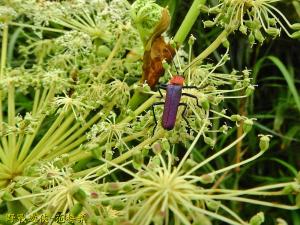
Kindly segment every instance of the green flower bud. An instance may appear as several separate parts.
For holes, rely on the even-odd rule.
[[[269,28],[266,30],[266,33],[274,37],[275,37],[279,36],[280,32],[280,29],[276,28],[271,28],[273,27]]]
[[[139,153],[134,154],[133,159],[133,166],[135,169],[139,169],[141,168],[144,161],[144,158],[141,152],[137,152]]]
[[[258,213],[250,219],[249,225],[250,224],[251,225],[260,225],[264,222],[265,218],[264,220],[264,216],[263,212],[260,212]]]
[[[163,138],[161,142],[162,148],[162,149],[166,151],[170,151],[170,147],[171,149],[170,144],[168,140],[169,139]]]
[[[81,203],[75,203],[75,205],[71,208],[70,213],[71,215],[76,216],[77,216],[82,212],[83,206]]]
[[[160,158],[158,157],[160,156],[154,156],[151,161],[154,165],[159,166],[160,166],[161,162]]]
[[[231,115],[230,119],[231,117],[231,121],[238,122],[242,120],[242,116],[241,116],[237,114],[235,115]]]
[[[97,48],[97,52],[96,53],[98,57],[102,57],[106,58],[110,55],[111,51],[111,49],[105,45],[102,45]]]
[[[248,35],[248,40],[251,46],[253,46],[255,43],[255,38],[253,34],[254,33],[250,33],[249,37]]]
[[[85,201],[87,197],[87,195],[85,191],[78,187],[75,187],[75,190],[73,192],[73,198],[77,200],[77,201],[81,203]]]
[[[215,176],[213,175],[205,174],[200,177],[200,182],[204,184],[209,184],[214,182],[215,178]]]
[[[189,38],[188,43],[191,47],[194,43],[196,39],[192,34]]]
[[[222,41],[222,45],[226,48],[228,49],[230,46],[230,44],[228,40],[226,39]]]
[[[216,142],[216,141],[209,137],[204,137],[204,142],[210,146],[210,147],[214,147],[214,146]]]
[[[204,110],[209,110],[210,106],[208,99],[205,100],[201,102],[201,106],[202,106]]]
[[[300,30],[300,23],[295,23],[291,25],[291,28],[295,30]]]
[[[248,96],[252,95],[255,89],[256,88],[252,85],[251,85],[249,86],[248,86],[245,92],[246,96]]]
[[[245,132],[249,132],[252,128],[253,124],[253,120],[251,119],[246,119],[243,124],[243,131]]]
[[[260,135],[260,139],[259,146],[261,151],[266,151],[269,147],[270,137],[272,136],[268,135]]]
[[[209,108],[209,101],[206,95],[202,93],[200,93],[199,96],[199,101],[204,110],[208,110]]]
[[[113,194],[117,194],[122,187],[121,186],[118,182],[114,182],[110,183],[106,183],[104,189],[105,191],[110,193]]]
[[[122,187],[125,192],[129,192],[129,191],[133,190],[133,185],[131,184],[126,184]]]
[[[165,71],[166,69],[166,71],[170,69],[170,66],[166,60],[164,60],[162,61],[162,65],[164,69]]]
[[[226,134],[229,128],[225,123],[224,125],[221,126],[223,127],[220,127],[219,131],[220,129],[220,133],[221,132],[225,134]]]
[[[300,31],[296,31],[298,32],[294,32],[291,36],[291,38],[295,39],[299,39],[300,37]]]
[[[269,21],[270,26],[275,26],[277,23],[275,18],[268,18],[268,23]]]
[[[142,150],[142,154],[145,158],[146,155],[147,157],[149,153],[149,149],[147,148],[143,148]]]
[[[287,186],[282,189],[282,193],[285,194],[292,194],[294,191],[294,187],[293,189],[292,185],[289,185]]]
[[[101,220],[102,219],[97,216],[91,216],[88,221],[88,224],[93,225],[101,225],[101,221],[100,223]]]
[[[124,202],[121,200],[117,199],[117,200],[112,201],[111,205],[114,210],[118,210],[118,211],[123,209],[125,206]]]
[[[256,29],[254,32],[255,39],[259,41],[261,44],[265,39],[262,34],[260,30]]]
[[[101,202],[103,206],[109,206],[110,205],[110,201],[109,200],[105,200]]]
[[[245,25],[241,25],[239,28],[240,32],[246,35],[247,33],[247,27]]]
[[[158,141],[154,143],[151,147],[154,153],[156,154],[160,154],[162,151],[162,145],[160,141]]]
[[[208,200],[210,201],[206,201],[206,205],[209,210],[213,211],[217,211],[219,208],[221,204],[221,203],[220,201]]]
[[[215,25],[215,22],[213,21],[207,20],[209,21],[205,21],[203,22],[204,26],[205,27],[209,27],[207,28],[212,27]]]
[[[184,171],[188,171],[197,165],[197,164],[194,160],[190,159],[187,159],[183,164],[183,169]]]

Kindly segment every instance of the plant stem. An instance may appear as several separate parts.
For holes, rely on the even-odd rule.
[[[41,153],[42,149],[44,151],[46,150],[44,149],[49,150],[47,145],[46,147],[45,144],[53,134],[55,134],[57,129],[61,124],[67,113],[62,111],[56,119],[54,123],[52,125],[47,132],[35,147],[30,153],[27,157],[20,165],[21,171],[25,165],[28,166],[29,164],[33,164],[35,162],[41,158],[39,157],[37,157],[42,155]]]
[[[49,28],[40,26],[25,24],[14,22],[10,22],[9,24],[13,26],[25,27],[34,29],[38,29],[47,31],[61,33],[65,33],[66,31],[61,29]]]
[[[217,49],[223,42],[226,37],[232,32],[228,30],[224,30],[215,40],[215,41],[210,44],[204,51],[193,60],[189,66],[193,65],[194,66],[198,65],[204,59]]]
[[[2,40],[2,45],[1,56],[0,75],[0,81],[2,81],[4,74],[4,73],[6,66],[7,55],[8,41],[8,26],[7,22],[5,22],[3,23]],[[3,113],[2,102],[2,88],[0,91],[0,130],[2,130],[3,129],[2,124],[3,120],[3,116],[2,111]],[[3,147],[7,154],[9,150],[7,143],[7,138],[3,136],[1,138]]]
[[[206,175],[210,176],[214,176],[214,175],[228,171],[234,168],[235,168],[239,167],[238,168],[242,165],[246,164],[252,161],[253,161],[258,158],[262,155],[264,155],[262,154],[265,152],[261,151],[259,153],[250,158],[246,160],[244,160],[240,162],[229,166],[219,170],[214,171]]]
[[[151,144],[160,138],[162,138],[166,132],[165,130],[161,129],[151,138],[147,139],[141,143],[130,150],[131,151],[126,152],[120,156],[112,160],[111,162],[115,164],[119,164],[123,162],[134,155],[135,154],[143,149],[143,147]],[[90,173],[90,172],[95,170],[95,168],[91,168],[86,170],[78,172],[73,174],[75,178],[76,177],[80,177]],[[98,171],[99,171],[105,168],[111,167],[111,165],[107,163],[104,164],[98,167],[99,168]],[[99,173],[98,175],[100,175]]]
[[[8,87],[8,124],[10,127],[14,127],[15,125],[15,88],[13,82],[9,82]],[[14,165],[16,162],[17,153],[16,144],[16,134],[14,131],[8,136],[9,150],[10,151],[9,154],[7,156],[9,157],[10,167],[12,170],[13,172]]]
[[[247,134],[248,133],[244,133],[244,134],[229,145],[224,148],[208,158],[196,166],[184,175],[188,175],[192,173],[209,162],[217,157],[222,154],[229,150],[235,145],[241,141]]]
[[[44,90],[37,108],[36,114],[40,113],[40,115],[34,115],[35,116],[38,118],[39,118],[38,125],[37,125],[33,134],[27,135],[21,150],[18,159],[21,163],[27,155],[27,154],[30,149],[32,143],[37,134],[40,127],[42,123],[46,116],[46,114],[41,114],[42,111],[52,99],[54,95],[55,91],[55,90],[54,86],[51,86],[49,90],[47,89]]]
[[[206,0],[194,0],[194,1],[183,21],[174,38],[174,41],[180,45],[184,42],[190,31],[200,13],[199,5],[207,3],[206,2]]]

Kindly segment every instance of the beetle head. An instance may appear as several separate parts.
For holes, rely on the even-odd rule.
[[[170,81],[170,84],[176,85],[180,85],[183,86],[184,81],[184,77],[183,77],[179,75],[176,75],[172,77]]]

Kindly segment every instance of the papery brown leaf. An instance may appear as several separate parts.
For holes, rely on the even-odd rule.
[[[161,35],[168,27],[170,23],[170,16],[166,8],[162,12],[162,16],[161,21],[156,28],[155,31],[147,43],[144,54],[143,59],[143,70],[142,83],[147,82],[151,89],[154,89],[155,85],[157,84],[160,77],[164,72],[162,61],[165,60],[169,63],[171,62],[175,54],[175,50],[171,46],[165,42],[163,37]]]

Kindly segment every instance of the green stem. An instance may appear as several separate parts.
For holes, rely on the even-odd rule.
[[[93,153],[91,151],[85,152],[87,151],[82,151],[80,148],[74,151],[69,155],[70,158],[69,163],[72,164],[72,163],[80,161],[93,156]],[[135,140],[146,135],[146,133],[145,131],[141,131],[136,133],[135,133],[131,135],[124,137],[122,140],[126,143],[130,141]],[[112,147],[116,145],[116,142],[114,142],[110,143],[111,148]]]
[[[19,200],[26,209],[30,209],[30,208],[34,207],[34,206],[31,201],[33,199],[31,198],[22,198]],[[17,197],[26,196],[30,195],[32,194],[25,189],[21,187],[22,188],[15,189],[15,193]]]
[[[67,31],[60,29],[50,28],[44,27],[33,25],[25,24],[14,22],[10,22],[9,24],[13,26],[25,27],[27,28],[38,29],[46,31],[61,33],[65,33]]]
[[[224,30],[215,40],[215,41],[210,44],[205,50],[192,61],[189,66],[193,65],[194,66],[198,65],[204,59],[217,49],[223,42],[226,37],[232,32],[228,30]]]
[[[242,140],[243,140],[243,139],[247,134],[248,133],[244,133],[244,134],[229,145],[216,153],[205,160],[196,166],[194,167],[184,175],[188,175],[192,173],[206,164],[217,157],[221,155],[232,148],[234,146]]]
[[[8,85],[8,124],[10,127],[14,127],[15,125],[15,88],[13,83],[11,81]],[[12,171],[15,166],[17,154],[16,150],[16,134],[17,133],[13,132],[8,136],[9,151],[10,151],[8,155],[10,164],[10,169],[11,167]]]
[[[243,162],[236,163],[227,167],[223,168],[219,170],[214,171],[206,175],[210,176],[214,176],[220,173],[222,173],[230,170],[234,168],[236,168],[240,166],[248,163],[252,161],[253,161],[258,158],[262,155],[263,155],[263,153],[265,152],[261,151],[259,153],[250,158],[246,160],[241,161]]]
[[[0,80],[2,80],[4,73],[4,71],[6,67],[7,54],[8,42],[8,26],[7,22],[5,23],[3,23],[3,28],[2,39],[2,43],[1,60],[1,65],[0,76]]]
[[[138,152],[142,150],[143,148],[144,147],[151,144],[160,138],[161,138],[165,135],[166,131],[162,129],[161,129],[151,138],[147,139],[138,145],[133,148],[129,151],[116,158],[111,161],[111,163],[115,164],[119,164],[123,162],[134,155]],[[98,167],[98,169],[92,168],[82,171],[73,174],[74,176],[75,177],[79,177],[84,176],[90,173],[91,172],[96,171],[94,172],[100,171],[103,169],[104,172],[106,168],[111,167],[111,165],[110,163],[106,163]]]
[[[6,66],[7,57],[8,39],[8,26],[7,22],[5,22],[3,23],[2,42],[1,58],[0,73],[0,81],[2,81],[4,74],[4,73]],[[3,110],[2,105],[2,90],[0,90],[0,130],[2,130],[3,114],[2,115]],[[7,143],[7,138],[2,136],[1,140],[2,142],[3,147],[6,153],[9,151]]]
[[[32,111],[32,115],[34,116],[36,115],[39,101],[41,90],[40,88],[39,88],[35,90],[35,94],[33,104]]]
[[[194,1],[187,14],[181,25],[176,34],[174,38],[174,41],[180,45],[184,42],[196,20],[200,13],[200,9],[199,6],[205,4],[206,2],[206,0],[194,0]]]
[[[102,115],[99,113],[97,113],[94,117],[89,120],[82,128],[78,130],[74,133],[67,139],[62,142],[61,145],[55,144],[57,147],[57,148],[54,155],[49,155],[50,158],[52,158],[64,153],[68,152],[68,151],[84,142],[87,138],[86,139],[86,135],[84,135],[84,132],[97,122]]]
[[[46,116],[46,114],[40,114],[40,119],[38,115],[35,115],[39,120],[38,124],[35,129],[34,133],[27,136],[25,140],[22,148],[20,152],[18,159],[21,163],[27,155],[28,151],[29,151],[33,141],[36,136],[41,125]],[[46,89],[44,90],[39,104],[38,105],[37,109],[38,108],[36,113],[40,113],[49,103],[53,98],[55,91],[55,90],[54,86],[51,86],[49,91]],[[48,91],[48,96],[47,94]]]
[[[65,116],[67,113],[62,111],[56,119],[54,123],[52,125],[47,132],[35,147],[30,153],[27,158],[23,161],[19,167],[20,170],[21,168],[21,171],[26,164],[28,165],[33,163],[40,159],[37,157],[41,155],[41,150],[45,150],[43,149],[49,150],[48,146],[45,146],[45,143],[47,143],[49,139],[56,131],[57,129],[61,124],[61,123],[65,117]]]

